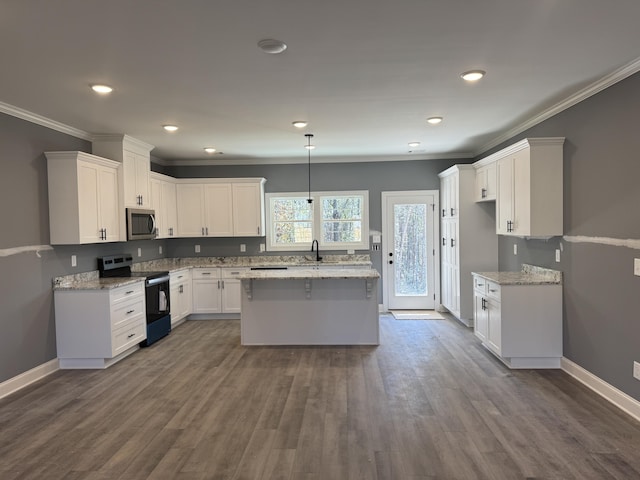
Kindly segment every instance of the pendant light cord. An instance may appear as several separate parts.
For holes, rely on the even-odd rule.
[[[313,200],[311,196],[311,172],[310,168],[311,146],[311,139],[313,136],[313,134],[304,134],[307,138],[308,161],[308,197],[307,201],[310,205],[313,201]]]

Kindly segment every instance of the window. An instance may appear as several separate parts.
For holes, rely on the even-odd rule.
[[[310,250],[312,240],[317,239],[321,248],[329,250],[369,249],[368,214],[368,191],[358,191],[356,192],[318,192],[311,195],[313,201],[310,205],[307,193],[281,193],[267,194],[267,249],[271,251],[296,250]]]

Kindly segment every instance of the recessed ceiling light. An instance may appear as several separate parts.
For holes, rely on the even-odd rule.
[[[444,117],[431,117],[426,119],[429,124],[436,125],[442,122],[443,118]]]
[[[287,45],[283,42],[279,40],[273,39],[264,39],[258,42],[258,47],[264,52],[270,54],[279,54],[283,52],[287,49]]]
[[[486,73],[485,71],[481,70],[470,70],[472,71],[468,71],[461,74],[461,77],[465,80],[470,82],[474,82],[484,77]]]
[[[163,127],[166,131],[170,132],[174,132],[178,130],[178,127],[175,125],[163,125]]]
[[[408,146],[412,148],[418,147],[420,144],[420,142],[411,142],[407,144],[409,145]]]
[[[315,145],[313,145],[307,144],[309,145],[305,145],[304,147],[309,150],[312,150],[316,148]]]
[[[113,88],[107,85],[101,84],[93,84],[95,85],[91,85],[91,89],[95,92],[101,94],[108,94],[112,92]]]
[[[205,147],[204,149],[206,153],[212,154],[216,152],[216,149],[212,147]]]
[[[305,121],[295,121],[291,123],[293,124],[292,125],[297,128],[302,128],[306,127],[308,123]]]

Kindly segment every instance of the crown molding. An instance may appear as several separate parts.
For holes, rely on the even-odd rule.
[[[407,155],[395,157],[375,156],[360,156],[356,157],[346,156],[322,157],[312,157],[311,164],[342,163],[388,162],[432,160],[470,160],[475,156],[469,152],[459,152],[457,153],[440,153],[421,155]],[[238,158],[217,159],[213,158],[202,159],[172,160],[163,159],[159,158],[153,159],[153,163],[164,166],[207,166],[252,165],[299,164],[307,164],[308,160],[304,158]]]
[[[90,133],[50,119],[37,114],[3,102],[0,102],[0,112],[50,129],[81,139],[91,141],[93,136]]]
[[[541,112],[523,123],[511,129],[484,145],[476,152],[475,156],[478,156],[536,125],[600,92],[640,71],[640,56],[634,60],[605,76],[558,103]]]

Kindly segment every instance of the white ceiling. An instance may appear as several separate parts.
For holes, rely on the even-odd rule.
[[[12,106],[88,133],[124,133],[156,146],[153,155],[168,160],[216,161],[221,163],[294,162],[306,160],[304,132],[314,133],[314,161],[409,159],[476,155],[553,111],[554,106],[579,93],[577,99],[590,94],[588,87],[606,77],[616,80],[640,69],[639,1],[633,0],[127,0],[0,0],[0,97],[4,112]],[[289,46],[282,55],[268,55],[257,49],[258,40],[277,37]],[[476,67],[487,71],[487,77],[475,84],[467,84],[458,75]],[[87,87],[93,83],[108,83],[116,89],[109,97],[99,97]],[[176,123],[181,129],[172,135],[160,129],[164,123]],[[310,123],[303,132],[292,127],[291,122],[302,118]],[[427,116],[444,116],[441,126],[428,126]],[[202,148],[212,145],[225,154],[209,156]],[[407,144],[414,140],[422,143],[413,153]]]

